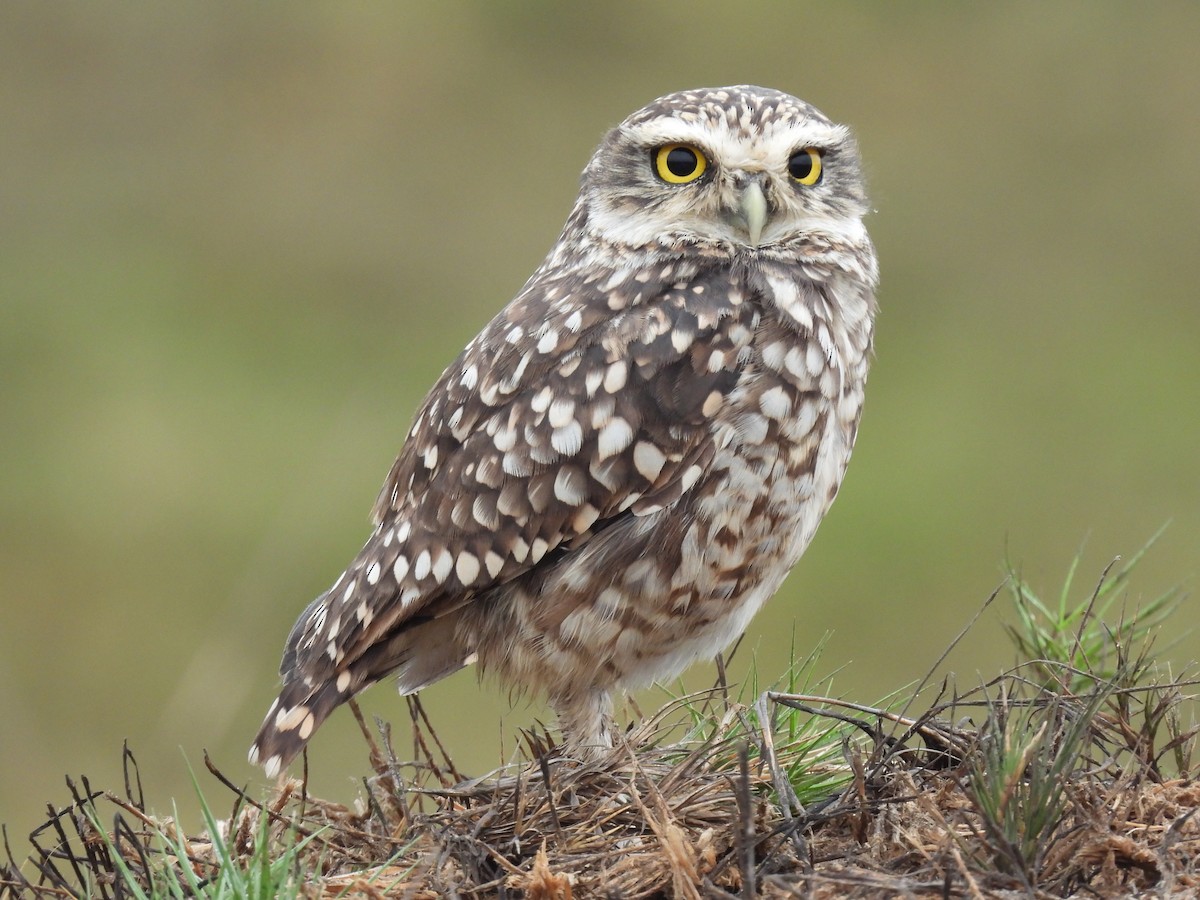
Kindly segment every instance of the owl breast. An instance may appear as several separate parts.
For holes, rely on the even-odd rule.
[[[747,329],[738,383],[709,419],[711,460],[700,479],[671,506],[622,520],[532,579],[515,583],[464,617],[465,642],[480,649],[480,663],[517,682],[559,693],[579,694],[595,688],[634,688],[676,676],[696,660],[715,656],[735,639],[800,558],[837,493],[856,437],[871,339],[870,298],[849,279],[810,284],[759,273],[747,290],[756,312],[738,327]]]

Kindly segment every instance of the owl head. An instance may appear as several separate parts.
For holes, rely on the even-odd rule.
[[[862,219],[868,210],[857,148],[848,128],[831,121],[814,107],[791,95],[753,85],[676,92],[660,98],[634,113],[608,133],[583,172],[580,200],[590,231],[609,243],[631,247],[694,248],[738,255],[796,253],[796,243],[814,237],[854,243],[865,234]]]

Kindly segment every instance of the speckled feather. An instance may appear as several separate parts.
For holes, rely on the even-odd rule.
[[[872,339],[876,262],[861,220],[867,210],[850,133],[794,97],[760,88],[740,87],[671,94],[638,111],[609,134],[585,170],[580,196],[557,244],[514,300],[469,343],[428,394],[374,508],[375,530],[350,567],[300,617],[287,641],[281,669],[284,685],[250,753],[272,773],[288,763],[335,706],[391,673],[409,694],[475,660],[510,683],[548,693],[572,750],[607,746],[611,693],[675,675],[695,659],[716,654],[739,634],[803,552],[837,491],[854,443]],[[649,164],[653,149],[676,140],[700,147],[712,171],[696,185],[665,184]],[[760,184],[770,214],[758,244],[748,242],[738,202],[749,177]],[[820,148],[825,169],[821,181],[802,190],[786,177],[786,155],[805,145]]]

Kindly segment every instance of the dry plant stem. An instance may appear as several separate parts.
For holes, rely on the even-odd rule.
[[[556,836],[560,841],[564,840],[563,831],[554,800],[552,780],[548,757],[544,754],[538,757],[538,764],[541,770],[546,790],[547,804]]]
[[[738,749],[738,778],[736,789],[739,817],[741,826],[738,832],[740,845],[739,852],[742,875],[742,895],[749,900],[757,894],[755,871],[755,833],[749,771],[749,756],[747,747],[743,742]]]
[[[1092,617],[1103,588],[1111,571],[1120,560],[1121,556],[1115,556],[1104,568],[1091,594],[1086,608],[1075,631],[1071,660],[1072,666],[1076,665],[1079,658],[1086,655],[1082,644],[1083,636],[1086,632],[1086,625]]]
[[[976,900],[987,900],[985,895],[974,878],[959,849],[955,847],[950,851],[958,868],[960,874],[967,885],[970,892],[970,896]]]
[[[772,701],[814,715],[831,717],[865,729],[876,739],[879,735],[858,720],[835,713],[816,705],[837,706],[866,714],[878,719],[890,721],[905,727],[910,734],[917,734],[963,753],[969,749],[969,741],[951,729],[935,727],[928,724],[925,718],[915,719],[884,709],[867,706],[835,698],[803,694],[788,694],[768,691],[765,696]]]
[[[347,705],[356,721],[369,749],[369,759],[374,770],[379,774],[384,774],[383,763],[383,756],[365,719],[360,706],[354,698],[347,701]]]
[[[801,816],[806,813],[779,763],[771,726],[772,718],[767,703],[769,692],[760,696],[755,706],[759,725],[760,749],[768,767],[785,819],[791,819],[793,812]]]
[[[443,761],[444,765],[454,782],[458,783],[464,780],[463,776],[457,769],[451,756],[442,743],[425,710],[418,695],[414,695],[409,698],[411,707],[415,709],[422,723],[432,739]]]

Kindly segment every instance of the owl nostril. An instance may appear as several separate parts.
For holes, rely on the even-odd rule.
[[[734,194],[733,204],[735,208],[740,205],[748,190],[755,186],[765,201],[768,213],[774,212],[777,207],[775,190],[770,177],[766,172],[750,171],[752,172],[740,172],[735,175],[733,180]]]

